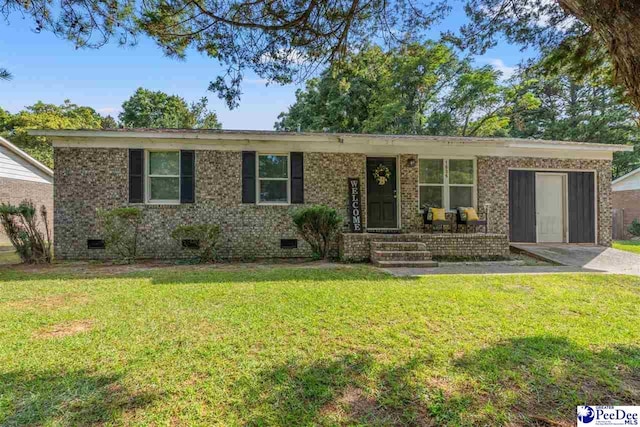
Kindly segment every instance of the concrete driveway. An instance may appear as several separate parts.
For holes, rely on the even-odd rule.
[[[534,256],[542,258],[565,266],[578,267],[587,270],[612,273],[617,274],[624,274],[640,276],[640,255],[607,247],[595,246],[588,246],[565,244],[537,244],[533,245],[519,244],[510,245],[518,250],[530,253]]]

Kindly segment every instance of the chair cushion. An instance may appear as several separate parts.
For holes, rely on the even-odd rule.
[[[465,212],[467,221],[478,221],[479,219],[479,217],[475,209],[473,208],[466,208],[464,212]]]
[[[430,208],[432,216],[432,220],[435,221],[444,221],[446,220],[445,209],[443,208]]]
[[[457,208],[458,216],[462,222],[466,222],[467,220],[467,215],[466,210],[471,208],[467,207],[459,207]]]

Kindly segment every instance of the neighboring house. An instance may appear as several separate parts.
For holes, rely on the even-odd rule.
[[[613,152],[631,150],[628,146],[557,141],[450,137],[295,133],[263,131],[144,130],[72,131],[31,131],[35,135],[45,135],[53,141],[55,165],[55,254],[61,258],[99,258],[105,256],[101,246],[102,233],[95,209],[137,205],[144,210],[144,221],[140,237],[140,254],[150,257],[182,257],[186,252],[169,234],[179,224],[214,223],[221,225],[220,254],[225,257],[249,258],[254,257],[308,256],[311,250],[298,236],[289,214],[302,205],[324,204],[337,209],[346,221],[340,240],[340,253],[345,259],[369,259],[371,238],[423,242],[433,255],[494,256],[508,254],[509,242],[560,242],[611,245],[611,165]],[[427,204],[445,207],[451,213],[457,206],[473,206],[489,220],[488,233],[453,234],[423,233],[421,206]],[[361,194],[361,226],[367,233],[351,233],[351,192],[349,178],[359,178]],[[390,176],[382,185],[373,178],[376,170]]]
[[[43,205],[47,207],[49,216],[49,223],[52,224],[53,214],[53,171],[5,139],[0,136],[0,203],[8,203],[16,205],[25,200],[31,200],[38,208]],[[10,243],[0,226],[0,245],[6,245]]]
[[[612,205],[616,215],[616,219],[620,222],[617,232],[619,238],[628,238],[633,237],[628,233],[627,228],[635,218],[640,219],[640,168],[634,170],[627,174],[618,178],[612,182]]]

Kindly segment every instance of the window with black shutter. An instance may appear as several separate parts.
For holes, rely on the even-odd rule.
[[[169,204],[188,203],[195,203],[195,150],[168,151],[156,150],[129,149],[129,203]]]
[[[167,151],[149,150],[147,153],[147,174],[148,202],[160,204],[176,204],[180,203],[180,185],[181,177],[180,172],[181,164],[179,151]]]
[[[260,204],[286,204],[290,203],[290,159],[288,154],[273,154],[259,153],[257,156],[258,168],[257,179],[258,183],[257,196],[257,202]]]

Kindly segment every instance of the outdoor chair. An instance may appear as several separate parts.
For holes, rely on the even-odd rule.
[[[456,232],[459,232],[461,226],[464,226],[464,232],[468,233],[469,226],[473,226],[473,230],[477,232],[477,226],[484,226],[485,235],[487,232],[487,222],[486,217],[484,220],[480,219],[476,220],[468,220],[467,216],[465,211],[471,208],[462,207],[456,208]]]
[[[431,208],[425,208],[423,214],[424,228],[426,232],[429,227],[432,234],[437,227],[441,227],[440,228],[443,233],[445,232],[445,227],[448,226],[450,232],[453,232],[452,225],[449,220],[432,220]]]

